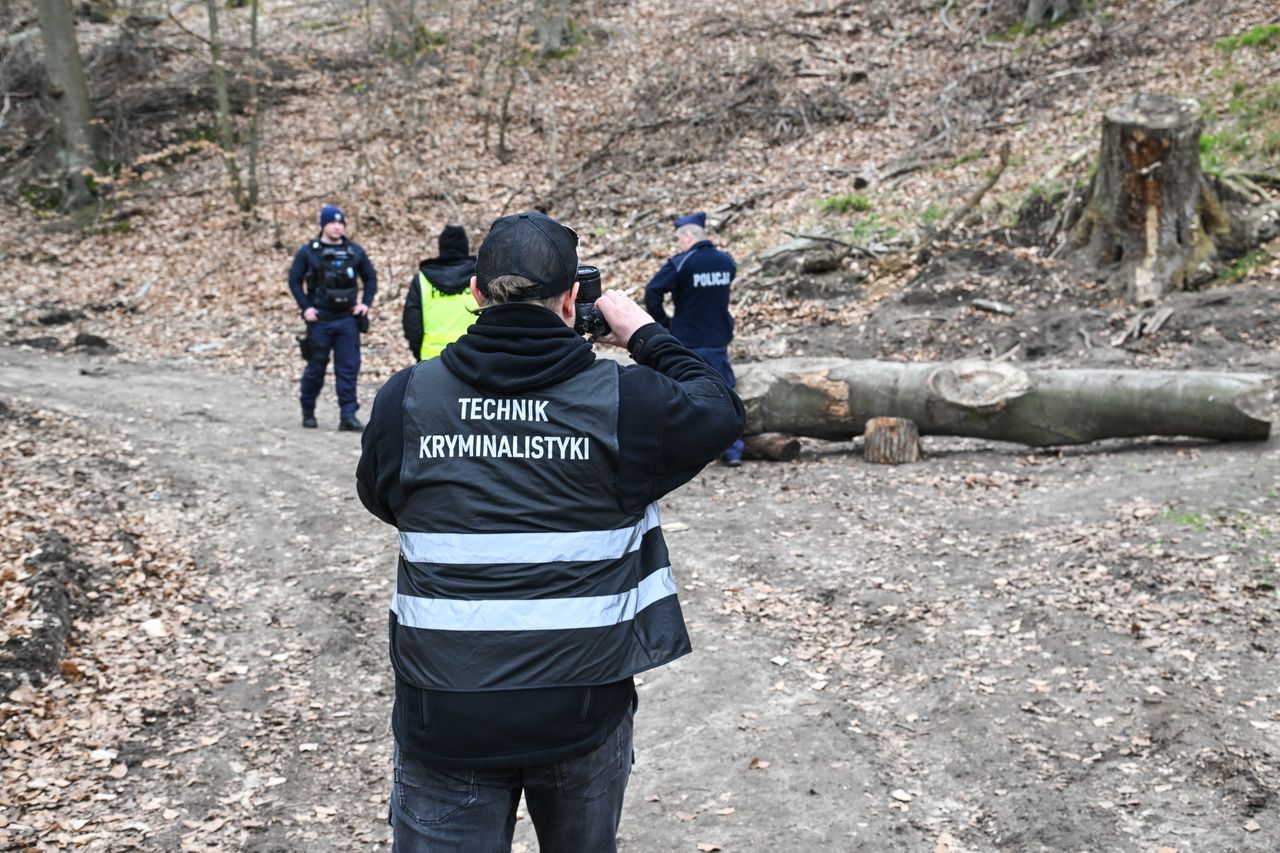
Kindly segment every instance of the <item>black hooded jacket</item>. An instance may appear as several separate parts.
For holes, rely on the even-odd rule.
[[[399,747],[418,760],[431,764],[465,767],[512,767],[557,762],[599,746],[619,723],[636,697],[632,679],[604,686],[465,693],[422,690],[397,680],[393,727]],[[690,480],[740,434],[745,419],[742,403],[709,366],[654,322],[637,330],[628,346],[637,365],[621,369],[618,388],[619,504],[640,513],[645,506]],[[549,387],[589,367],[596,357],[590,346],[549,310],[529,303],[489,307],[463,337],[446,347],[440,358],[452,373],[477,388],[508,396]],[[363,449],[357,472],[358,494],[366,509],[393,526],[405,499],[398,480],[404,449],[403,404],[410,368],[396,373],[378,393],[362,441]],[[566,719],[574,722],[572,740],[566,734]]]
[[[467,289],[474,274],[477,260],[474,255],[448,257],[444,256],[424,260],[420,262],[419,270],[439,293],[446,295],[456,295]],[[421,278],[416,274],[408,288],[402,319],[404,336],[416,361],[420,358],[424,330],[423,326]]]

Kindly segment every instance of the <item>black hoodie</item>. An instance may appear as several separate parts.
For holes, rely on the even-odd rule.
[[[419,270],[427,279],[435,290],[444,295],[456,295],[467,289],[474,274],[477,260],[474,255],[430,258],[420,262]],[[402,318],[404,336],[415,359],[419,361],[424,331],[422,311],[423,296],[420,277],[416,274],[408,288]]]
[[[397,680],[393,727],[399,748],[423,763],[463,767],[514,767],[554,762],[595,749],[617,726],[636,697],[631,679],[600,687],[464,693],[422,690]],[[624,368],[620,373],[618,423],[620,505],[636,512],[693,478],[740,434],[744,420],[743,404],[712,368],[654,322],[637,330],[628,346],[637,365]],[[534,304],[511,304],[486,309],[464,337],[446,347],[440,358],[452,373],[477,388],[507,395],[551,386],[590,366],[596,357],[591,347],[554,313]],[[398,477],[404,449],[403,404],[409,369],[396,373],[377,394],[362,441],[363,449],[357,472],[357,491],[368,511],[393,526],[404,501]]]

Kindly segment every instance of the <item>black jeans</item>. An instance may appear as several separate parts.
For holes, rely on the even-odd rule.
[[[498,770],[457,770],[426,765],[407,759],[395,749],[394,778],[389,820],[394,836],[393,853],[436,853],[443,850],[464,853],[510,853],[518,803],[523,790],[542,853],[608,853],[616,850],[616,835],[632,761],[633,710],[598,749],[559,763]]]

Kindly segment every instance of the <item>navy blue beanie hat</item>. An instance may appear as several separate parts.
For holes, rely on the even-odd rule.
[[[345,216],[340,208],[334,205],[325,205],[320,212],[320,227],[323,229],[329,222],[336,221],[346,224]]]
[[[701,228],[705,228],[706,216],[705,212],[701,211],[681,216],[675,219],[673,228],[678,229],[686,225],[695,225]]]

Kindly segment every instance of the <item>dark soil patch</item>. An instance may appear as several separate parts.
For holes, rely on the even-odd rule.
[[[1014,252],[965,248],[936,255],[910,284],[875,307],[862,323],[852,326],[813,326],[792,332],[787,340],[803,346],[805,355],[924,360],[1007,357],[1048,366],[1092,366],[1280,370],[1280,289],[1275,282],[1215,287],[1201,291],[1172,293],[1147,310],[1130,306],[1100,287],[1070,280],[1065,274],[1041,267]],[[1157,331],[1120,340],[1142,311],[1149,318],[1162,309],[1173,311]],[[743,360],[779,354],[745,353]],[[805,285],[786,284],[800,294]]]
[[[32,608],[38,615],[29,636],[10,640],[0,647],[0,695],[6,695],[21,683],[42,684],[57,667],[65,652],[74,614],[83,600],[80,591],[91,575],[89,567],[75,558],[71,542],[55,531],[50,531],[39,552],[25,563],[25,567],[34,571],[28,582]]]

